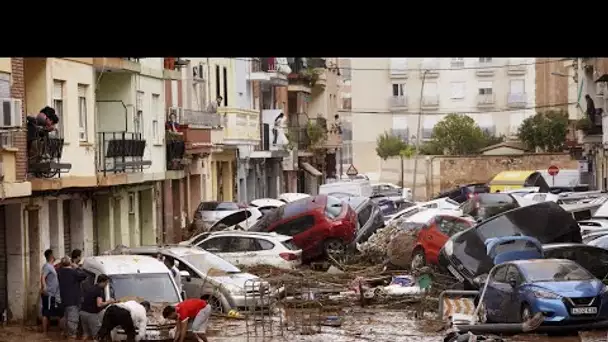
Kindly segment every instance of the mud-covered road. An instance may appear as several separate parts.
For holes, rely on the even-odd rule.
[[[285,328],[281,337],[281,328],[274,327],[271,335],[267,330],[264,334],[258,326],[257,338],[251,322],[248,329],[246,321],[213,317],[208,330],[208,334],[210,342],[219,341],[232,341],[236,342],[259,341],[287,341],[291,342],[300,341],[317,341],[346,342],[354,341],[395,342],[440,342],[444,336],[436,331],[441,327],[438,323],[427,320],[415,320],[403,311],[390,311],[374,309],[354,308],[343,316],[343,325],[339,328],[331,327],[321,327],[321,333],[305,336],[299,334],[295,331]],[[12,327],[0,327],[0,342],[53,342],[62,341],[60,335],[56,332],[47,337],[38,332],[36,327]],[[584,332],[578,337],[551,337],[540,335],[515,336],[505,339],[510,342],[606,342],[607,332]]]

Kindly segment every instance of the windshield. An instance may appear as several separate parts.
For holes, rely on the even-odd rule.
[[[334,219],[338,217],[342,211],[343,209],[344,203],[339,199],[331,196],[327,196],[327,202],[325,210],[325,215],[331,219]]]
[[[110,287],[110,294],[112,298],[117,299],[125,297],[139,297],[152,303],[176,303],[180,301],[174,284],[169,273],[147,274],[139,273],[141,274],[117,275],[110,276],[111,280]]]
[[[191,264],[193,268],[200,272],[204,274],[208,274],[211,269],[228,273],[241,273],[240,269],[223,259],[213,254],[209,253],[203,253],[201,254],[192,254],[184,256],[183,259],[187,262]]]
[[[548,262],[537,262],[522,264],[521,267],[529,282],[551,282],[576,281],[591,280],[595,278],[587,271],[575,263],[566,261],[560,261],[552,262],[546,261]]]

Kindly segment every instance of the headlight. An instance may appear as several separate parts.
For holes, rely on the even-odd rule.
[[[602,293],[608,293],[608,286],[605,285],[602,291]]]
[[[559,299],[562,297],[552,292],[547,291],[543,290],[535,290],[534,292],[533,290],[533,294],[536,298],[547,299]]]
[[[448,240],[445,244],[444,247],[445,253],[448,255],[452,255],[453,253],[453,242],[452,240]]]

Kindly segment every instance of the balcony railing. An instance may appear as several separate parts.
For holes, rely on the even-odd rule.
[[[389,107],[392,108],[407,108],[408,106],[408,100],[407,96],[403,95],[401,96],[391,96],[389,99]]]
[[[494,94],[478,94],[477,97],[477,105],[480,107],[489,107],[494,106],[495,102],[495,99]]]
[[[128,171],[137,172],[142,172],[144,167],[148,167],[153,163],[149,160],[144,160],[143,157],[147,141],[143,139],[141,133],[125,132],[99,132],[97,135],[98,148],[97,149],[97,160],[98,172],[102,172],[105,177],[109,173],[123,173]]]
[[[507,74],[512,76],[516,76],[525,75],[527,70],[527,65],[524,64],[526,60],[518,59],[509,59],[507,67]]]
[[[255,110],[236,108],[222,107],[218,109],[224,122],[224,143],[229,144],[239,144],[245,142],[245,141],[253,143],[260,140],[260,124],[259,120],[260,116],[260,112]]]
[[[184,158],[186,147],[183,135],[178,134],[170,132],[166,132],[166,152],[167,170],[182,170],[184,167]]]
[[[477,64],[476,75],[482,77],[493,76],[495,72],[495,67],[496,65],[493,59],[481,59],[477,61]]]
[[[202,111],[187,109],[183,109],[179,108],[178,122],[182,125],[188,125],[205,127],[218,128],[222,126],[222,122],[221,115],[217,113],[213,113]]]
[[[507,105],[512,108],[521,108],[526,106],[527,101],[527,97],[526,93],[508,93],[507,101]]]
[[[61,163],[62,153],[64,142],[63,138],[51,137],[44,129],[34,124],[33,118],[28,117],[27,130],[28,171],[29,173],[38,178],[52,178],[70,170],[72,165],[68,163]],[[6,139],[13,139],[7,136]]]

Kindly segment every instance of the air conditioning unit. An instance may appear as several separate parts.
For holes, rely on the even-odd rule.
[[[23,122],[22,111],[22,101],[18,99],[6,98],[2,98],[0,101],[0,128],[10,128],[21,127]]]
[[[203,64],[199,64],[199,65],[192,66],[192,76],[194,81],[197,82],[203,82],[205,77],[204,76],[204,71]]]

